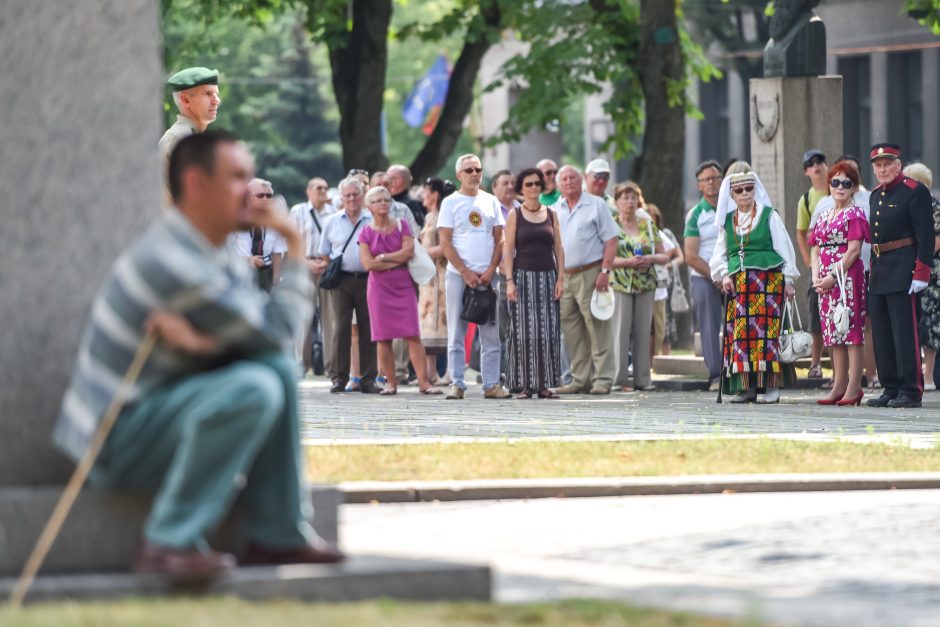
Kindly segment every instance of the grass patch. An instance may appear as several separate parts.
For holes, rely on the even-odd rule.
[[[454,443],[395,445],[347,445],[307,447],[310,477],[317,482],[376,480],[387,481],[469,479],[633,476],[827,472],[940,471],[940,456],[935,449],[918,449],[881,443],[811,442],[764,438],[751,439],[705,439],[605,442],[536,441],[484,443]]]
[[[595,601],[573,601],[534,605],[507,605],[476,603],[448,603],[420,604],[384,602],[332,605],[281,601],[252,603],[232,598],[181,600],[133,600],[102,603],[60,603],[31,606],[18,613],[0,607],[0,623],[7,627],[176,627],[180,625],[191,627],[236,627],[314,625],[318,627],[432,627],[516,626],[573,627],[586,626],[611,627],[620,626],[641,627],[731,627],[757,624],[694,616],[687,613],[642,609],[618,603]]]

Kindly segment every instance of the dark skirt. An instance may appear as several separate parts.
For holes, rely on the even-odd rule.
[[[779,361],[779,337],[781,329],[784,305],[784,276],[779,269],[763,270],[747,269],[731,275],[735,286],[735,295],[728,299],[725,315],[724,344],[723,348],[725,371],[723,393],[737,394],[754,387],[760,391],[770,388],[783,388],[795,382],[795,372],[792,364],[784,364]]]
[[[509,302],[510,317],[508,359],[508,381],[510,389],[523,390],[536,393],[544,389],[557,387],[560,383],[561,368],[560,361],[560,304],[553,296],[557,277],[557,271],[527,271],[518,269],[513,272],[517,293],[517,303]]]

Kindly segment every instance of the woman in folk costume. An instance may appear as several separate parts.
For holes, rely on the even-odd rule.
[[[719,191],[716,223],[723,232],[719,235],[710,263],[712,278],[728,297],[723,350],[725,371],[722,392],[735,395],[730,402],[755,402],[759,393],[763,393],[763,403],[779,402],[779,389],[791,383],[796,378],[792,366],[779,362],[779,342],[785,299],[794,296],[793,280],[799,276],[792,242],[778,213],[772,207],[768,196],[756,173],[750,171],[726,176]]]

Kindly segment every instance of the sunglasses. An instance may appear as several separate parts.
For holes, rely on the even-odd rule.
[[[528,188],[539,187],[543,186],[541,182],[536,180],[537,181],[528,181],[523,183],[523,187]]]
[[[252,195],[256,198],[261,199],[271,199],[274,197],[274,193],[259,193]]]
[[[733,188],[732,191],[734,194],[739,195],[743,193],[749,193],[753,192],[755,188],[754,185],[746,185]]]
[[[603,180],[609,180],[610,176],[610,173],[606,173],[603,172],[599,173],[593,173],[593,177]]]
[[[851,180],[843,179],[838,179],[834,178],[830,180],[830,185],[834,190],[841,186],[844,189],[851,189],[854,185]]]
[[[825,161],[822,157],[816,156],[804,162],[804,169],[813,166],[819,165],[825,163]]]
[[[462,172],[469,175],[476,174],[480,174],[483,172],[483,168],[469,167],[463,169]]]

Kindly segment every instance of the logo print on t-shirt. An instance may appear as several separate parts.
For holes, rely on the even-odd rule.
[[[481,213],[476,210],[472,210],[469,214],[468,219],[470,224],[474,227],[480,227],[483,223],[483,218]]]

